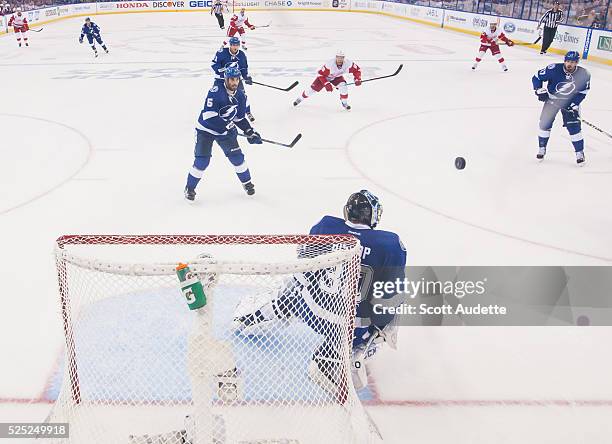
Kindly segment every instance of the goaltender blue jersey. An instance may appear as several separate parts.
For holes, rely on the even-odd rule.
[[[223,79],[223,72],[227,66],[233,63],[237,63],[243,79],[244,78],[248,77],[248,66],[246,54],[241,50],[239,48],[236,54],[232,54],[229,48],[224,48],[216,52],[214,59],[212,61],[212,68],[216,75],[216,79]]]
[[[371,303],[376,300],[374,296],[374,289],[382,283],[391,281],[395,282],[397,278],[403,281],[405,276],[406,256],[406,250],[398,235],[388,231],[372,229],[365,225],[354,224],[338,217],[324,216],[309,232],[314,235],[323,234],[349,234],[358,238],[362,246],[361,259],[361,273],[359,286],[361,294],[361,301],[357,310],[357,316],[361,318],[370,318],[374,324],[382,327],[392,320],[393,316],[385,315],[373,315]],[[385,294],[383,298],[393,297],[395,294]]]
[[[100,35],[100,29],[98,25],[93,22],[90,22],[91,26],[84,24],[82,28],[80,37],[81,39],[85,36],[92,37],[99,37]]]
[[[214,135],[226,135],[230,131],[236,131],[235,127],[235,123],[242,121],[245,117],[246,103],[246,97],[243,91],[238,90],[231,96],[224,86],[214,85],[208,92],[205,101],[203,110],[199,114],[196,125],[197,130],[205,131]]]
[[[534,90],[541,89],[545,81],[547,84],[547,89],[550,100],[561,108],[567,107],[573,104],[578,105],[583,101],[590,87],[590,73],[578,65],[573,73],[569,73],[566,71],[563,63],[549,64],[546,68],[540,70],[533,76],[532,81]]]

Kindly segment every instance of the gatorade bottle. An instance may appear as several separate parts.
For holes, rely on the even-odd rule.
[[[196,310],[206,305],[206,296],[202,284],[196,274],[192,272],[187,264],[179,263],[176,268],[176,272],[181,286],[181,290],[186,299],[186,301],[190,310]]]

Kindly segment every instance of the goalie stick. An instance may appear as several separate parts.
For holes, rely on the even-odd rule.
[[[287,144],[275,141],[262,138],[262,141],[267,143],[285,147],[289,148],[293,148],[300,139],[301,139],[302,135],[300,132],[292,141],[291,143]],[[245,137],[249,138],[244,134],[238,133],[239,136]]]
[[[278,90],[285,91],[285,92],[289,91],[299,84],[298,83],[298,81],[294,81],[291,85],[285,88],[282,88],[267,84],[254,81],[252,81],[253,84],[257,84],[258,85],[267,87]]]
[[[401,63],[394,73],[387,75],[364,80],[360,82],[363,83],[371,81],[383,79],[395,76],[402,70],[403,66]],[[352,82],[351,83],[347,83],[347,86],[352,85],[356,85],[354,84],[356,83]]]
[[[376,334],[372,334],[363,349],[358,351],[353,358],[353,366],[365,373],[365,369],[364,364],[367,358],[367,354],[369,350],[377,336]],[[382,442],[383,438],[381,431],[378,426],[371,416],[367,410],[365,410],[367,420],[368,420],[370,431],[376,433],[376,434]]]

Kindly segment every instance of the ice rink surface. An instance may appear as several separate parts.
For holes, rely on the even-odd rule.
[[[249,63],[254,80],[285,86],[298,79],[301,85],[288,93],[255,86],[247,88],[258,130],[264,137],[288,142],[299,132],[304,137],[292,151],[271,145],[243,146],[258,193],[246,197],[222,152],[217,149],[199,187],[196,205],[187,206],[181,193],[192,160],[194,123],[212,79],[209,63],[224,36],[208,13],[132,14],[94,17],[111,52],[94,59],[90,47],[77,44],[82,19],[60,21],[30,35],[31,48],[18,48],[12,35],[0,37],[0,67],[3,89],[0,122],[0,243],[2,250],[0,317],[0,345],[3,353],[0,382],[0,418],[4,420],[38,420],[44,418],[51,404],[43,395],[63,346],[52,251],[56,236],[73,233],[304,233],[324,214],[340,215],[348,194],[365,187],[379,196],[385,209],[380,228],[398,232],[408,249],[408,265],[609,265],[612,260],[612,216],[609,193],[612,183],[612,146],[609,139],[584,126],[587,164],[578,169],[567,132],[556,121],[545,162],[536,162],[539,103],[532,92],[530,78],[539,69],[562,58],[556,55],[540,56],[533,49],[501,47],[511,71],[504,73],[488,54],[475,73],[470,67],[479,45],[474,37],[371,14],[297,13],[251,13],[252,23],[273,25],[247,33]],[[401,329],[399,352],[387,350],[371,365],[373,399],[365,402],[389,443],[609,443],[612,439],[611,330],[604,328],[412,328]],[[393,72],[401,62],[405,67],[396,78],[350,88],[351,112],[343,111],[336,93],[321,92],[294,109],[291,101],[314,80],[319,65],[331,58],[338,47],[362,67],[364,79]],[[592,75],[591,91],[582,106],[584,118],[604,128],[612,119],[612,78],[609,66],[583,63]],[[467,158],[467,169],[458,172],[453,165],[456,155]]]

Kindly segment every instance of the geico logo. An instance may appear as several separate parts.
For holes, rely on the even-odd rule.
[[[205,1],[201,0],[196,1],[194,0],[193,0],[189,2],[189,6],[193,8],[198,8],[211,7],[212,5],[212,0]]]
[[[177,2],[168,1],[165,1],[161,2],[153,2],[153,8],[162,8],[166,7],[171,8],[179,8],[184,7],[184,2],[181,1]]]
[[[148,3],[144,2],[131,2],[129,3],[117,3],[117,8],[147,8],[149,7]]]

